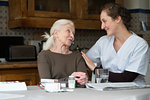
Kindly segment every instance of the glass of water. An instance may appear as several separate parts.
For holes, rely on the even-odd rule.
[[[109,70],[107,69],[95,69],[95,83],[107,83],[108,82],[109,74]]]

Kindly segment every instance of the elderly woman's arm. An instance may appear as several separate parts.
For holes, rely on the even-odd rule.
[[[38,62],[37,60],[38,65],[38,69],[39,75],[41,79],[51,79],[51,74],[49,64],[46,58],[44,53],[42,52],[40,52],[38,56]]]
[[[77,72],[72,73],[72,74],[75,78],[76,81],[81,85],[85,85],[88,81],[88,75],[87,70],[87,66],[80,52],[77,54],[77,66],[76,64],[77,68]]]
[[[47,56],[47,53],[43,51],[44,52],[40,52],[38,56],[38,70],[40,78],[41,79],[54,79],[53,75],[51,74],[54,73],[55,73],[56,70],[57,72],[57,69],[53,70],[53,71],[52,73],[52,71],[53,67],[52,69],[51,59],[50,61],[49,56]],[[59,80],[57,81],[67,81],[68,80],[68,76],[61,78],[54,78]],[[60,77],[58,76],[60,75],[56,76],[56,77]]]

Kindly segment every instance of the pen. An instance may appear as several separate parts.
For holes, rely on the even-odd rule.
[[[43,86],[42,88],[38,83],[37,85],[40,89],[44,90]],[[42,85],[42,84],[41,83],[41,85]]]

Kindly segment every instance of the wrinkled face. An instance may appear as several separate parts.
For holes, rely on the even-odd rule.
[[[107,36],[111,36],[114,35],[115,32],[117,28],[116,24],[117,26],[117,24],[116,20],[113,19],[109,16],[108,16],[106,11],[102,11],[100,15],[101,27],[101,29],[103,29],[107,32]]]
[[[63,26],[62,26],[60,30],[57,31],[57,33],[56,37],[59,42],[64,45],[69,47],[70,45],[71,47],[71,44],[74,40],[75,30],[74,26],[70,25],[72,24],[67,24]]]

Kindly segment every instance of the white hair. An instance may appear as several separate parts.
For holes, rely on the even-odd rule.
[[[74,23],[70,20],[64,19],[60,19],[56,21],[52,26],[50,30],[50,34],[49,34],[45,32],[45,35],[41,35],[46,39],[48,40],[43,44],[43,50],[48,50],[52,47],[53,47],[55,43],[54,42],[54,35],[53,37],[54,30],[60,30],[63,25],[70,24],[74,26]]]

